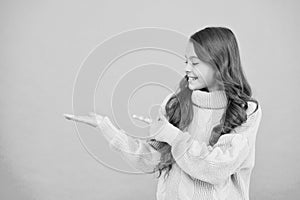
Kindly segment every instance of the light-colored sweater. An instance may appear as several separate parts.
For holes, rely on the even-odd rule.
[[[247,121],[240,126],[235,128],[233,132],[221,136],[218,141],[213,147],[209,146],[209,138],[213,127],[219,123],[226,106],[227,102],[225,91],[218,91],[206,92],[199,90],[194,90],[191,97],[194,104],[194,118],[186,131],[181,131],[169,123],[162,129],[162,134],[165,134],[166,140],[172,146],[171,152],[176,162],[173,165],[168,177],[164,180],[164,171],[158,181],[156,199],[161,200],[249,200],[249,194],[250,178],[255,162],[255,146],[256,136],[262,116],[262,111],[259,104],[255,113],[252,112],[256,109],[256,104],[252,102],[248,102],[247,116]],[[156,151],[148,141],[135,139],[126,135],[123,130],[116,129],[106,116],[103,121],[108,122],[100,128],[108,142],[111,149],[117,152],[135,168],[146,173],[151,173],[160,160],[160,152]],[[163,100],[161,106],[163,114],[165,114],[165,107],[167,100],[171,97],[172,93]]]

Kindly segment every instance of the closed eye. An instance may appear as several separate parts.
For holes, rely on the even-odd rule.
[[[194,66],[198,64],[200,63],[192,63],[193,67]],[[186,64],[188,64],[188,61],[183,62]]]

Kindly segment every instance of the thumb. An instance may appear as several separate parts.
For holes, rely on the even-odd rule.
[[[168,121],[166,118],[166,117],[162,109],[164,109],[160,107],[160,109],[158,111],[158,120],[161,121]]]

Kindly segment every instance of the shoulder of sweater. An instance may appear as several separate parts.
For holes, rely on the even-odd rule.
[[[256,136],[261,119],[262,115],[262,110],[260,104],[257,104],[253,102],[248,102],[248,108],[246,111],[247,115],[247,119],[244,123],[237,127],[233,130],[232,134],[240,134],[245,136],[249,138],[254,137]]]

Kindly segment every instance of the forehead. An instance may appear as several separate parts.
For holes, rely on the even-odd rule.
[[[194,47],[192,42],[190,41],[189,40],[186,46],[185,52],[185,56],[186,58],[195,59],[199,59],[196,54],[194,50]]]

